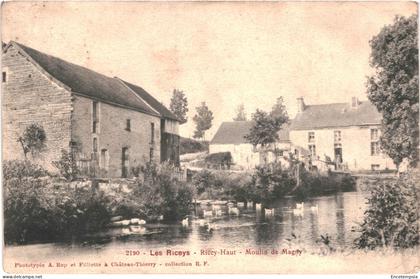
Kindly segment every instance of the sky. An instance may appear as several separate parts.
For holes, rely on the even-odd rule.
[[[269,111],[277,98],[283,95],[290,117],[296,113],[296,98],[303,96],[306,104],[349,102],[352,96],[366,101],[366,77],[375,71],[369,66],[370,45],[369,40],[378,33],[384,25],[392,24],[395,15],[409,16],[417,12],[417,5],[412,2],[156,2],[7,2],[2,4],[2,42],[14,40],[46,53],[83,66],[111,77],[116,76],[141,86],[168,107],[173,89],[185,91],[189,104],[188,122],[180,127],[181,136],[191,137],[193,133],[195,108],[205,101],[214,115],[213,126],[206,134],[206,139],[211,139],[222,121],[231,121],[239,104],[243,103],[249,118],[257,108]]]

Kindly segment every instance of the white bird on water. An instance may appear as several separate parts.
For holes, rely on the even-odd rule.
[[[318,213],[318,204],[314,205],[316,206],[311,206],[310,208],[312,213]]]
[[[184,219],[183,219],[181,223],[182,223],[182,226],[188,226],[189,224],[189,218],[188,217]]]
[[[228,213],[234,215],[239,215],[240,213],[239,209],[236,207],[232,207],[228,209]]]
[[[293,209],[293,213],[295,216],[299,216],[303,217],[304,213],[304,212],[303,208],[295,208],[297,209]]]
[[[212,210],[203,210],[203,216],[206,217],[213,216],[213,214]]]
[[[297,203],[296,206],[297,209],[303,209],[304,207],[304,202],[300,202],[302,203]]]

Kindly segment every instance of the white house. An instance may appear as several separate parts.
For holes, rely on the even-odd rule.
[[[333,166],[352,171],[365,170],[379,170],[390,169],[395,170],[396,166],[388,156],[381,152],[379,140],[380,135],[381,115],[373,105],[367,101],[362,102],[353,97],[350,103],[336,103],[313,105],[305,105],[303,98],[298,98],[298,113],[288,126],[283,128],[279,134],[280,141],[276,144],[277,149],[294,153],[299,160],[316,165],[322,165],[323,169],[327,165],[322,162],[330,160]],[[223,122],[210,143],[209,153],[225,152],[230,151],[235,164],[246,169],[251,169],[264,162],[273,161],[274,156],[272,152],[261,152],[246,141],[244,137],[252,127],[253,121],[235,121],[233,122]]]
[[[304,151],[314,160],[319,159],[323,160],[328,156],[331,160],[339,163],[345,168],[351,170],[363,170],[396,169],[396,167],[391,159],[381,152],[379,140],[380,132],[381,115],[373,105],[367,101],[360,102],[357,98],[353,97],[350,103],[337,103],[314,105],[305,105],[303,98],[298,98],[298,112],[291,124],[289,136],[293,146],[293,151],[302,159],[303,156],[299,150]]]
[[[209,153],[227,152],[231,153],[234,164],[245,169],[251,169],[263,162],[272,161],[274,160],[274,154],[271,152],[261,152],[250,143],[246,141],[245,137],[249,132],[253,124],[253,121],[233,121],[229,122],[223,122],[214,136],[209,146]],[[286,125],[279,133],[279,141],[276,145],[276,148],[281,151],[290,150],[289,131]]]

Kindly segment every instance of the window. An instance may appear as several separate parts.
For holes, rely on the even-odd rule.
[[[4,70],[2,73],[2,81],[4,84],[7,80],[7,74]]]
[[[371,156],[375,156],[380,154],[380,147],[379,138],[378,129],[372,129],[370,130],[371,138]]]
[[[341,131],[334,131],[334,142],[336,143],[341,142]]]
[[[315,142],[315,132],[308,132],[308,142]]]
[[[92,160],[93,160],[97,161],[98,157],[97,159],[98,146],[98,142],[97,138],[93,138],[93,142],[92,146],[93,152],[93,156]]]
[[[375,156],[380,154],[380,149],[379,142],[371,142],[371,156]]]
[[[92,133],[98,133],[98,126],[99,122],[98,113],[98,103],[95,101],[93,101],[92,106]]]
[[[155,130],[154,123],[151,123],[151,141],[152,145],[154,142],[154,138]]]
[[[150,162],[153,161],[154,153],[154,149],[152,148],[150,148],[149,158]]]
[[[101,152],[100,167],[105,170],[108,171],[109,167],[109,157],[108,150],[106,149],[102,149]]]
[[[315,157],[316,155],[316,146],[314,144],[310,144],[309,146],[308,144],[308,147],[310,154],[311,157]]]
[[[125,178],[128,176],[129,164],[129,152],[128,147],[123,147],[122,150],[122,164],[121,175],[124,179]]]
[[[379,139],[378,134],[378,129],[372,129],[370,130],[371,132],[371,141],[377,141]]]
[[[131,131],[131,121],[132,120],[128,119],[126,121],[126,126],[125,130],[127,131]]]

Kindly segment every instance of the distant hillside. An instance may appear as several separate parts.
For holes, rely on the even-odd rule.
[[[180,140],[180,155],[190,153],[204,152],[208,152],[209,148],[209,142],[207,141],[198,141],[193,139],[181,137]]]

